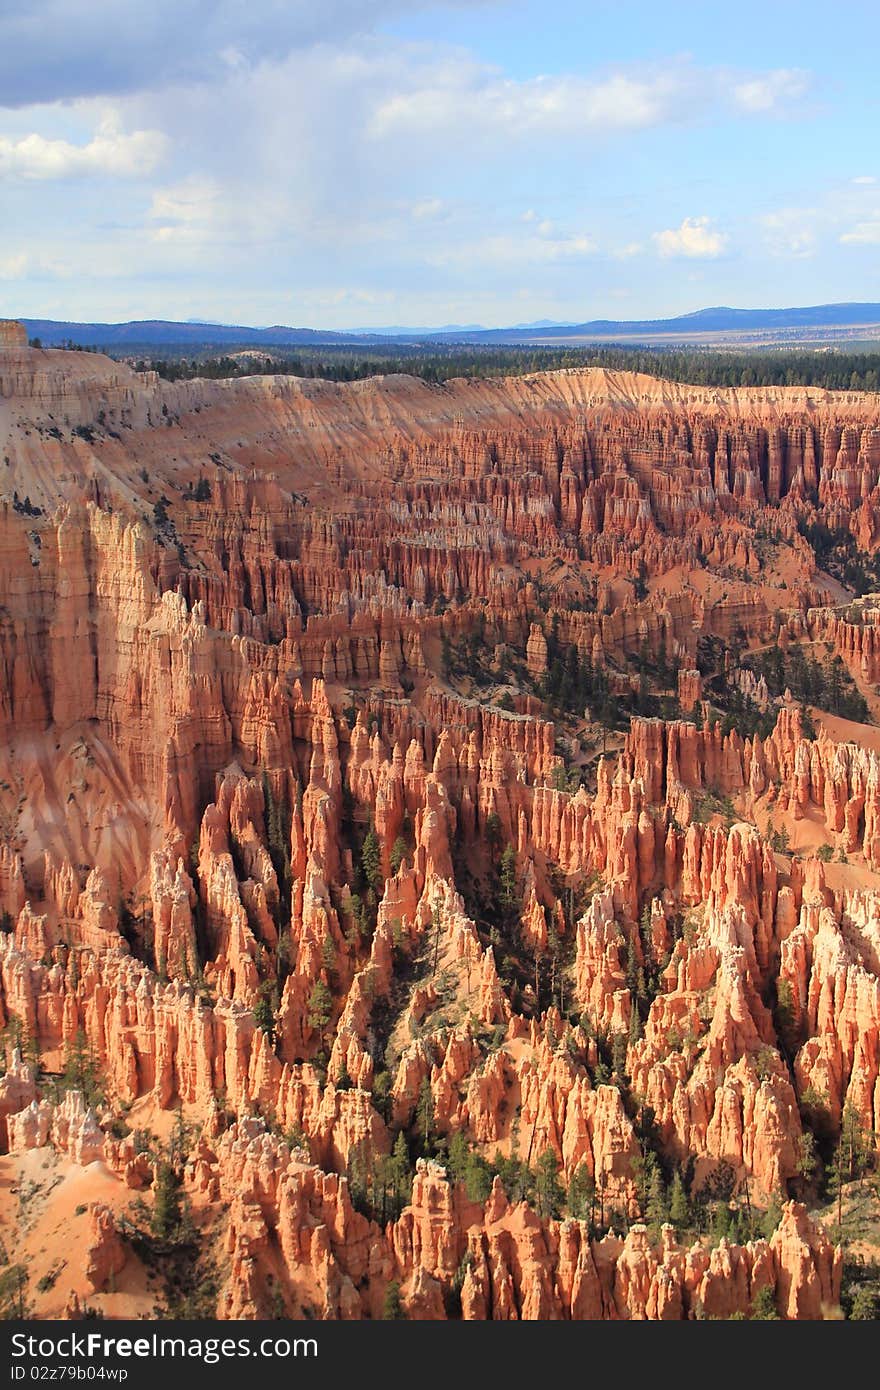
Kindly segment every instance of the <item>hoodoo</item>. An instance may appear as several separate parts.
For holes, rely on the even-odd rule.
[[[93,354],[57,351],[10,358],[0,422],[0,1002],[6,1065],[0,1080],[0,1234],[27,1265],[36,1313],[149,1314],[157,1297],[195,1317],[382,1317],[390,1285],[410,1318],[654,1318],[835,1316],[844,1264],[827,1192],[868,1170],[880,1121],[880,702],[875,684],[880,635],[880,405],[876,396],[798,388],[712,390],[597,369],[430,386],[405,375],[344,384],[277,376],[167,382]],[[175,1284],[146,1292],[145,1262],[172,1249]],[[10,1196],[48,1169],[25,1223]],[[3,348],[23,346],[21,325],[0,324]],[[182,1202],[198,1235],[176,1244]]]
[[[6,349],[28,347],[28,342],[27,330],[23,324],[15,320],[8,320],[0,319],[0,350]]]

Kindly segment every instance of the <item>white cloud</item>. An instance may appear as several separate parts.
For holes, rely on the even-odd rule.
[[[460,265],[488,265],[494,269],[517,268],[558,263],[575,262],[595,255],[598,248],[592,238],[585,234],[563,235],[552,237],[536,235],[523,237],[499,234],[468,243],[460,243],[454,246],[440,246],[426,252],[425,259],[428,264],[441,266]]]
[[[879,219],[859,222],[848,232],[841,235],[840,240],[842,244],[859,245],[880,245],[880,217]]]
[[[165,243],[202,242],[221,219],[221,190],[216,182],[208,178],[192,177],[171,186],[156,191],[153,196],[148,218],[153,225],[150,232],[154,240]]]
[[[39,102],[160,90],[177,83],[213,83],[231,72],[283,60],[291,53],[363,35],[394,16],[432,7],[437,0],[253,0],[153,0],[144,3],[122,3],[118,0],[27,0],[27,4],[0,4],[0,106],[17,107]],[[488,4],[492,0],[444,0],[448,6]]]
[[[33,180],[56,180],[88,176],[138,177],[151,173],[160,162],[167,148],[166,136],[155,130],[143,130],[123,134],[112,119],[107,119],[88,143],[79,145],[63,139],[49,139],[35,132],[14,140],[0,137],[0,177],[15,177]]]
[[[409,67],[400,86],[376,106],[367,129],[377,141],[405,131],[428,135],[443,131],[466,131],[469,143],[501,133],[515,141],[538,135],[559,137],[641,130],[668,123],[681,123],[708,113],[750,115],[781,114],[806,93],[812,77],[806,71],[786,69],[743,75],[721,68],[703,67],[677,59],[663,65],[641,65],[597,75],[576,74],[515,79],[462,55]]]
[[[557,136],[641,129],[678,118],[684,108],[694,104],[694,75],[684,68],[641,76],[622,73],[596,79],[573,76],[538,76],[520,81],[508,78],[491,69],[456,59],[410,74],[411,90],[392,93],[376,107],[368,131],[377,140],[402,132],[437,132],[442,129],[468,130],[473,140],[499,133],[519,139],[533,135]]]
[[[13,255],[0,258],[0,281],[15,281],[23,278],[31,268],[29,257],[24,253],[18,253]]]
[[[823,251],[830,252],[832,246],[871,246],[880,244],[880,205],[875,177],[869,174],[826,185],[810,205],[779,208],[760,217],[757,222],[763,229],[765,246],[777,257],[803,259]]]
[[[789,233],[788,242],[788,251],[791,256],[799,258],[805,258],[810,256],[814,253],[816,245],[816,236],[808,227]]]
[[[196,220],[202,216],[205,206],[213,201],[217,195],[217,186],[213,181],[194,177],[172,186],[159,189],[154,193],[149,216],[159,221],[186,222]]]
[[[687,206],[718,210],[713,192],[664,215],[650,212],[656,189],[671,178],[643,130],[757,120],[760,130],[783,109],[785,83],[768,118],[766,105],[754,116],[735,88],[770,77],[680,59],[599,71],[587,45],[572,42],[569,76],[540,76],[537,63],[514,76],[438,39],[408,42],[369,22],[390,13],[397,0],[362,0],[327,0],[272,0],[282,30],[295,9],[303,21],[295,43],[266,24],[269,0],[236,7],[231,0],[156,0],[127,10],[122,27],[144,26],[142,49],[106,29],[106,48],[89,40],[94,65],[88,73],[71,58],[65,72],[91,90],[117,90],[111,65],[119,55],[132,62],[119,76],[118,129],[105,133],[98,125],[106,97],[73,100],[48,59],[31,73],[47,104],[0,112],[0,189],[18,234],[0,257],[24,247],[48,260],[59,254],[76,267],[81,308],[119,296],[124,318],[167,305],[175,314],[238,315],[248,321],[359,322],[338,287],[347,283],[384,298],[364,302],[364,317],[380,322],[473,321],[481,287],[510,306],[520,286],[528,284],[529,306],[514,314],[492,309],[495,318],[570,317],[575,296],[587,303],[608,292],[608,277],[632,279],[636,294],[653,293],[655,254],[691,256],[685,267],[706,265],[727,243],[723,233],[699,218],[651,239],[652,229],[679,219]],[[144,169],[153,158],[156,173],[109,199],[59,181],[65,176]],[[712,183],[720,177],[708,141],[684,137],[678,179]],[[217,28],[203,26],[203,45],[176,56],[171,40],[209,3],[222,13]],[[634,155],[598,172],[599,145],[611,136],[629,142]],[[0,109],[10,97],[3,80],[10,62],[0,4]],[[86,10],[88,0],[34,0],[20,12],[57,7]],[[834,237],[872,213],[860,207],[840,220]],[[231,20],[249,12],[254,16],[254,42]],[[154,73],[149,68],[159,42],[166,47]],[[162,148],[132,144],[153,134]],[[168,20],[174,2],[181,20]]]
[[[421,200],[413,205],[411,209],[411,214],[414,219],[419,221],[430,220],[435,220],[443,216],[446,210],[445,205],[441,199],[434,197]]]
[[[759,221],[764,230],[764,241],[773,255],[785,258],[803,259],[814,255],[817,245],[816,223],[822,220],[822,213],[816,208],[790,208],[763,215]]]
[[[678,228],[665,230],[652,235],[659,254],[664,258],[681,257],[695,259],[714,259],[722,254],[728,242],[728,236],[713,229],[709,218],[704,216],[695,218],[685,218]]]
[[[71,273],[70,265],[27,252],[18,252],[7,256],[0,256],[0,281],[9,282],[21,282],[26,279],[35,280],[56,280],[68,278]]]
[[[811,84],[811,74],[802,69],[777,69],[736,83],[733,87],[733,101],[745,112],[752,114],[764,114],[798,101],[807,93]]]

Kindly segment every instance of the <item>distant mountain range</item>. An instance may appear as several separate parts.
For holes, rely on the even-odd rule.
[[[24,319],[29,335],[52,347],[71,342],[116,352],[162,349],[197,352],[213,349],[266,349],[332,346],[359,348],[388,346],[394,343],[519,345],[530,344],[650,343],[685,344],[736,342],[831,341],[859,336],[880,337],[880,303],[841,303],[780,309],[742,309],[714,307],[667,319],[625,321],[601,319],[580,323],[562,323],[546,320],[504,328],[487,329],[478,325],[451,325],[440,329],[395,327],[367,330],[333,331],[277,326],[261,328],[205,322],[149,320],[110,324]]]
[[[75,322],[35,319],[22,319],[31,338],[38,337],[45,346],[57,346],[72,342],[79,345],[120,350],[163,347],[186,348],[197,351],[210,347],[218,348],[318,346],[348,342],[355,346],[384,341],[379,335],[355,334],[278,326],[259,328],[203,322],[148,320],[114,324]]]
[[[500,342],[516,342],[553,339],[597,341],[611,340],[699,339],[705,335],[754,333],[773,334],[788,330],[880,326],[880,303],[841,303],[815,306],[778,309],[739,309],[723,306],[709,308],[666,319],[625,321],[615,320],[594,320],[580,324],[543,322],[506,329],[481,330],[477,333],[466,333],[464,338]]]

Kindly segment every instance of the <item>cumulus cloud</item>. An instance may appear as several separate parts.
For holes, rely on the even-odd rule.
[[[436,131],[441,128],[468,128],[477,136],[502,130],[515,138],[535,134],[559,135],[598,130],[635,130],[673,118],[690,85],[686,73],[662,72],[643,77],[618,74],[596,80],[577,77],[536,77],[519,81],[453,61],[422,74],[422,81],[407,92],[394,93],[379,105],[369,126],[370,133],[378,139],[398,131]]]
[[[816,227],[822,222],[823,214],[819,208],[786,208],[762,216],[759,221],[764,230],[764,240],[772,255],[787,258],[803,259],[814,255],[817,245]]]
[[[399,86],[376,107],[367,130],[376,139],[401,131],[425,133],[467,131],[469,140],[479,140],[499,131],[514,140],[536,135],[561,136],[634,131],[711,115],[780,115],[799,102],[809,89],[812,75],[802,70],[773,70],[743,75],[721,67],[702,67],[686,60],[628,67],[597,74],[540,75],[516,80],[497,70],[458,55],[429,64],[414,64]]]
[[[412,71],[406,84],[410,90],[396,90],[377,106],[368,129],[373,138],[383,138],[398,131],[435,132],[442,130],[468,130],[471,140],[502,131],[507,138],[520,139],[535,135],[558,136],[635,131],[694,117],[712,109],[722,110],[728,98],[741,112],[764,111],[795,96],[794,83],[785,88],[775,83],[771,74],[738,87],[727,75],[684,62],[647,69],[622,70],[598,76],[538,76],[517,80],[484,66],[457,59]],[[761,103],[764,90],[777,92],[772,102]]]
[[[721,255],[726,247],[728,239],[726,235],[713,229],[709,218],[705,216],[694,218],[685,218],[678,228],[668,229],[652,235],[659,254],[664,258],[679,257],[695,259],[713,259]]]
[[[880,245],[880,217],[878,219],[857,223],[851,230],[841,235],[840,240],[842,244],[857,245]]]
[[[161,161],[168,143],[163,133],[153,130],[143,130],[125,134],[109,121],[85,144],[79,145],[63,139],[50,139],[34,132],[18,139],[0,138],[0,177],[16,177],[35,180],[56,180],[95,175],[107,175],[117,177],[136,177],[151,173]]]
[[[811,73],[801,69],[777,69],[733,84],[733,100],[743,111],[753,114],[764,114],[797,102],[806,95],[812,85]]]

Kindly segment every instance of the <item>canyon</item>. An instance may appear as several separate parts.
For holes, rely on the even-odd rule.
[[[18,325],[0,324],[0,1027],[0,1236],[26,1273],[34,1317],[197,1315],[221,1318],[657,1319],[841,1317],[847,1256],[826,1204],[871,1182],[880,1107],[880,616],[872,567],[880,555],[880,396],[809,388],[704,389],[596,368],[431,385],[402,375],[343,384],[274,376],[168,382],[92,353],[30,348]],[[174,1291],[161,1283],[163,1260],[183,1271]]]

